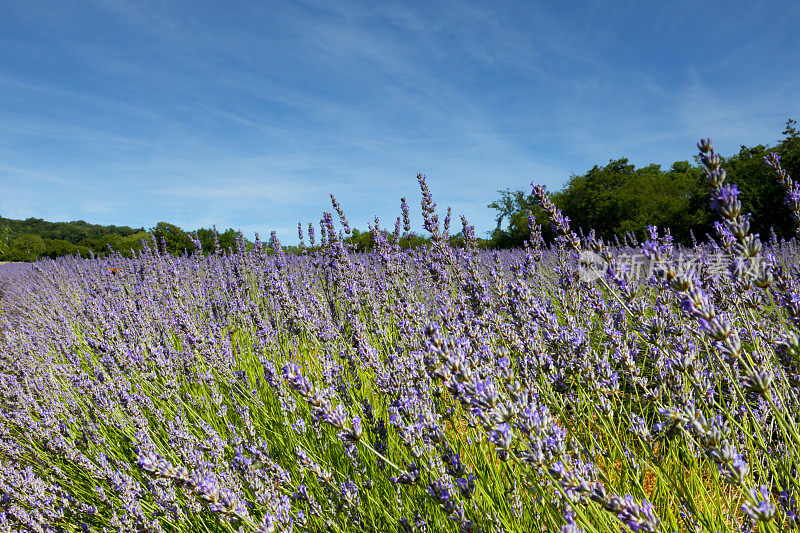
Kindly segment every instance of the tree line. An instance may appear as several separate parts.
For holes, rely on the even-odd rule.
[[[596,165],[584,174],[571,176],[563,188],[553,193],[552,200],[569,219],[573,229],[587,232],[593,228],[599,236],[609,239],[631,234],[642,240],[649,224],[669,229],[677,242],[690,243],[693,234],[700,241],[708,234],[714,235],[713,224],[716,218],[710,207],[709,194],[711,190],[698,160],[675,162],[666,170],[654,163],[637,169],[624,157],[602,166]],[[774,231],[778,236],[788,238],[794,234],[791,214],[784,201],[784,190],[764,160],[767,155],[776,151],[781,157],[781,164],[795,179],[800,179],[800,132],[795,121],[789,119],[776,146],[741,146],[739,152],[721,159],[730,183],[735,183],[741,192],[740,197],[743,213],[752,213],[751,230],[766,239]],[[487,206],[496,211],[497,225],[490,238],[490,246],[502,248],[520,246],[529,236],[528,219],[530,213],[547,228],[546,217],[528,190],[506,190],[499,191],[501,197]],[[545,230],[545,238],[553,236]]]
[[[570,219],[572,228],[586,232],[593,228],[599,236],[609,239],[631,234],[642,240],[649,225],[670,229],[675,241],[687,243],[694,237],[700,240],[713,232],[714,215],[709,202],[710,185],[706,183],[699,160],[674,162],[667,170],[654,163],[637,169],[627,158],[619,158],[603,166],[596,165],[583,174],[571,176],[563,188],[553,193],[553,201]],[[232,228],[218,233],[215,229],[202,228],[190,234],[174,224],[160,222],[150,229],[90,224],[82,220],[70,222],[48,222],[41,219],[12,220],[0,217],[0,261],[33,261],[46,257],[104,255],[111,249],[128,256],[142,247],[144,242],[155,243],[163,250],[176,255],[195,250],[198,242],[204,253],[251,248],[256,245]],[[792,217],[784,201],[784,191],[763,158],[775,151],[781,156],[781,163],[791,176],[800,179],[800,132],[795,121],[789,119],[776,146],[741,146],[738,153],[722,158],[730,182],[738,185],[744,213],[752,213],[751,230],[766,239],[772,232],[787,239],[793,235]],[[545,216],[529,191],[505,189],[488,207],[496,211],[496,226],[487,239],[478,239],[481,247],[504,248],[521,246],[529,236],[528,217],[532,215],[545,226],[544,238],[552,237]],[[354,229],[343,238],[355,251],[368,251],[374,246],[373,232]],[[402,235],[398,244],[405,249],[430,243],[426,236],[412,233]],[[456,234],[449,239],[454,247],[463,244],[462,235]],[[300,253],[303,246],[283,246],[287,253]]]
[[[46,257],[55,257],[69,255],[80,255],[85,257],[92,253],[98,254],[108,250],[108,246],[121,250],[130,247],[138,247],[141,239],[150,235],[143,229],[136,229],[125,226],[107,226],[91,224],[81,220],[69,222],[50,222],[35,218],[29,218],[25,220],[17,220],[0,217],[0,261],[31,261]]]
[[[159,251],[177,255],[200,251],[205,254],[235,252],[242,248],[250,250],[257,244],[244,237],[242,233],[231,228],[220,232],[213,228],[202,228],[189,232],[174,224],[162,221],[149,229],[120,226],[106,226],[89,224],[84,221],[62,222],[49,222],[39,219],[14,220],[0,217],[0,261],[26,262],[71,255],[85,257],[106,255],[111,249],[127,257],[141,250],[144,245],[158,247]],[[352,229],[350,234],[343,235],[343,239],[353,251],[360,252],[371,250],[374,244],[373,232]],[[430,240],[413,232],[400,238],[399,245],[403,248],[411,248],[426,244]],[[306,246],[291,245],[282,247],[286,253],[302,253]],[[267,254],[274,253],[274,244],[268,241],[262,245]],[[461,235],[451,236],[451,243],[455,246],[462,244]],[[386,239],[393,239],[387,233]]]
[[[113,250],[129,257],[145,245],[157,246],[162,250],[176,255],[196,249],[191,237],[179,227],[166,222],[160,222],[150,229],[90,224],[82,220],[69,222],[50,222],[35,218],[16,220],[0,217],[0,261],[35,261],[46,257],[53,258],[70,255],[83,257],[102,256]],[[232,229],[221,232],[211,229],[201,228],[193,233],[207,253],[219,250],[236,249],[238,232]]]

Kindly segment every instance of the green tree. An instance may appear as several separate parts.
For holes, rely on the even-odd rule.
[[[351,236],[345,239],[345,242],[355,246],[355,251],[360,252],[365,252],[371,250],[374,246],[374,237],[371,231],[362,231],[354,227],[352,230]],[[391,238],[384,229],[384,234],[389,241]]]
[[[680,241],[688,242],[690,230],[708,231],[711,210],[707,207],[708,189],[702,172],[685,161],[674,163],[669,171],[662,171],[659,165],[654,164],[638,169],[623,158],[611,161],[604,167],[595,166],[585,174],[572,177],[560,194],[560,207],[572,221],[573,230],[581,229],[586,232],[593,228],[601,236],[608,238],[630,232],[640,238],[644,236],[648,224],[670,229],[674,237]]]
[[[737,154],[723,160],[723,167],[727,170],[728,181],[736,184],[741,191],[740,199],[744,213],[752,213],[751,224],[751,232],[760,234],[764,238],[768,237],[770,228],[774,228],[777,234],[788,238],[792,236],[794,228],[790,212],[785,203],[783,190],[772,170],[764,164],[764,159],[770,152],[777,152],[781,157],[781,165],[796,180],[800,180],[800,134],[795,127],[795,122],[789,119],[783,132],[784,138],[774,147],[759,145],[752,147],[742,146]]]
[[[84,257],[88,256],[88,249],[71,243],[61,239],[53,239],[46,238],[42,239],[44,248],[40,256],[54,258],[75,255],[80,255]]]
[[[4,225],[0,227],[0,259],[8,252],[9,248],[9,240],[10,230],[8,226]]]
[[[237,252],[237,245],[238,231],[230,228],[225,231],[226,232],[219,233],[218,237],[219,239],[220,248],[224,251],[229,251]]]
[[[553,195],[553,201],[570,219],[573,230],[586,232],[593,229],[601,236],[607,238],[631,232],[640,238],[644,236],[648,225],[669,228],[677,241],[687,243],[692,231],[699,238],[712,231],[713,223],[718,217],[710,208],[710,187],[700,166],[686,161],[676,162],[666,171],[654,164],[637,169],[624,157],[602,166],[595,166],[584,174],[571,176],[563,189]],[[752,213],[751,230],[765,238],[771,228],[784,237],[791,237],[794,232],[792,219],[784,199],[784,192],[771,170],[764,163],[765,156],[774,151],[780,154],[782,167],[796,179],[800,179],[800,134],[794,121],[789,119],[783,132],[783,139],[774,147],[759,145],[751,147],[742,146],[737,154],[721,159],[730,183],[735,183],[742,192],[740,198],[745,213]],[[539,222],[548,227],[529,193],[508,190],[500,191],[501,197],[487,206],[496,210],[497,227],[492,235],[492,245],[499,247],[519,246],[527,237],[527,213],[532,212]]]
[[[239,236],[239,231],[229,228],[223,232],[217,232],[217,241],[220,252],[238,251],[237,240]],[[196,230],[196,234],[201,243],[204,254],[213,254],[216,250],[214,235],[215,228],[210,229],[204,228]],[[245,241],[245,246],[249,248],[252,247],[252,243]]]
[[[489,246],[500,248],[520,247],[530,236],[529,224],[529,214],[534,216],[537,223],[543,225],[543,232],[546,238],[552,238],[552,232],[549,228],[549,222],[546,215],[530,193],[526,193],[520,190],[512,191],[508,189],[499,191],[501,197],[487,206],[497,211],[496,219],[497,225],[491,235]],[[560,207],[562,201],[561,194],[556,193],[553,198],[554,202]],[[503,225],[506,221],[505,230]]]
[[[26,234],[16,238],[11,242],[9,250],[7,254],[11,261],[36,261],[44,254],[45,248],[45,244],[43,239],[37,235],[30,234]]]
[[[124,237],[121,237],[115,246],[115,251],[120,252],[123,256],[129,257],[132,255],[132,251],[138,251],[142,249],[143,245],[143,241],[148,241],[151,237],[150,233],[143,231],[138,232]]]
[[[165,244],[167,252],[174,255],[180,255],[187,251],[191,252],[194,248],[191,237],[178,226],[165,222],[159,222],[151,231],[159,245],[162,246],[162,239]]]

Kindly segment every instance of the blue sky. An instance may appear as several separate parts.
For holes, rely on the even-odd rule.
[[[365,228],[376,214],[387,227],[399,213],[399,198],[406,194],[420,229],[416,173],[426,173],[436,202],[466,215],[481,234],[493,228],[494,212],[486,207],[502,188],[527,189],[532,179],[557,189],[573,174],[622,156],[639,165],[691,159],[698,137],[710,136],[723,156],[743,145],[776,143],[787,117],[800,118],[800,2],[595,1],[507,2],[188,1],[102,0],[65,2],[21,0],[1,3],[0,32],[0,214],[10,218],[38,218],[148,227],[163,219],[189,229],[217,225],[266,234],[274,228],[285,243],[296,242],[296,222],[318,222],[334,191],[354,226]]]

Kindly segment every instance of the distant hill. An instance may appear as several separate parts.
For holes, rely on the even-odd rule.
[[[29,261],[44,257],[54,257],[79,254],[87,257],[91,251],[96,254],[105,252],[108,246],[124,252],[140,248],[142,238],[150,238],[150,233],[143,228],[133,228],[126,226],[107,226],[88,223],[82,220],[67,222],[51,222],[36,218],[29,218],[25,220],[17,220],[0,217],[0,224],[2,241],[0,245],[0,261]]]
[[[66,222],[51,222],[36,218],[29,218],[25,220],[17,220],[0,217],[0,226],[9,227],[10,237],[32,234],[44,238],[63,240],[72,244],[79,245],[85,241],[97,241],[109,235],[115,234],[124,237],[145,231],[144,228],[132,228],[127,226],[103,225],[91,224],[82,220]]]
[[[90,224],[82,220],[66,222],[51,222],[36,218],[17,220],[0,217],[0,262],[7,261],[13,262],[32,261],[47,257],[53,258],[70,255],[79,255],[83,257],[106,254],[110,248],[126,256],[130,256],[131,252],[142,248],[142,241],[152,242],[154,237],[162,249],[177,256],[187,251],[194,252],[196,248],[192,238],[180,227],[162,221],[149,229],[124,226]],[[213,253],[218,248],[222,250],[236,250],[239,233],[231,228],[221,233],[211,229],[202,228],[192,232],[200,242],[204,253]],[[243,239],[242,243],[250,248],[253,244]]]
[[[51,222],[36,218],[17,220],[0,217],[0,262],[26,262],[48,257],[53,258],[70,255],[79,255],[83,257],[106,254],[109,248],[126,256],[142,248],[142,241],[159,242],[159,250],[179,256],[187,251],[193,253],[197,252],[196,244],[200,245],[201,253],[234,252],[242,248],[251,249],[256,244],[246,239],[240,232],[230,228],[224,231],[202,228],[189,232],[173,224],[160,222],[150,229],[91,224],[82,220],[67,222]],[[343,235],[344,241],[355,251],[369,251],[374,245],[373,232],[354,229],[350,235]],[[429,238],[412,233],[401,238],[398,244],[403,248],[417,247],[430,242]],[[306,248],[302,245],[282,246],[285,253],[303,253]],[[449,237],[452,246],[463,246],[463,238],[460,233]],[[274,244],[271,240],[264,244],[267,254],[274,253]],[[477,239],[478,246],[484,247],[487,242],[483,239]],[[386,239],[392,239],[391,235],[385,232]]]

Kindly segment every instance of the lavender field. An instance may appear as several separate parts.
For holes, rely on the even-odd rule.
[[[800,334],[800,247],[795,240],[762,242],[751,233],[734,185],[728,183],[709,142],[699,144],[719,216],[716,239],[687,248],[673,243],[667,230],[652,228],[648,240],[603,243],[593,235],[576,235],[540,186],[533,189],[552,221],[531,221],[531,237],[525,248],[502,252],[477,250],[472,229],[463,219],[464,248],[449,247],[450,219],[440,221],[424,178],[420,178],[424,224],[434,244],[408,251],[398,247],[399,238],[411,228],[406,205],[392,233],[374,226],[375,250],[359,255],[346,246],[347,222],[338,205],[304,233],[309,248],[301,255],[285,255],[276,239],[255,248],[176,257],[162,253],[155,242],[131,260],[118,256],[38,262],[28,269],[4,266],[0,321],[0,531],[149,531],[200,532],[359,531],[442,532],[780,531],[797,529],[798,465],[800,461]],[[773,157],[769,162],[787,189],[787,201],[797,208],[797,187]],[[540,229],[552,222],[559,239],[544,247]]]

